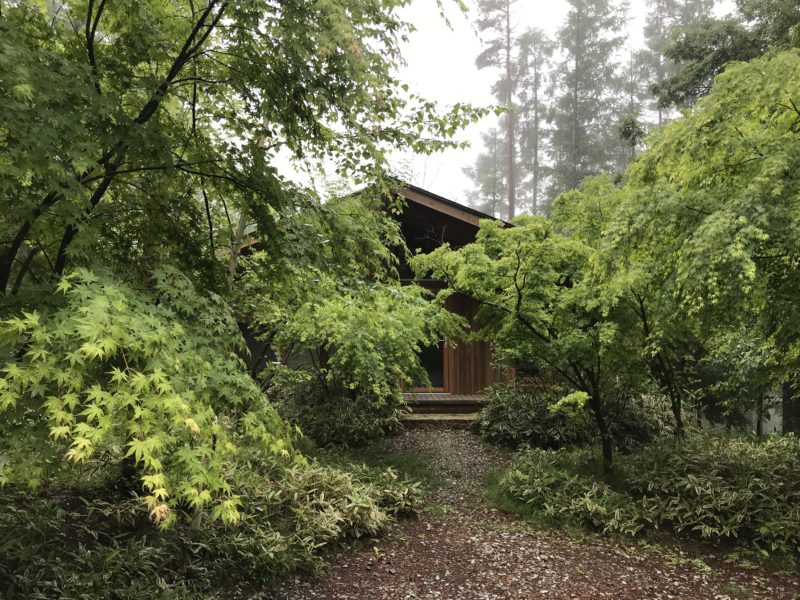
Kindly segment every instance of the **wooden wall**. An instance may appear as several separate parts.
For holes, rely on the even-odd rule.
[[[491,346],[486,342],[462,342],[455,347],[445,345],[445,365],[446,391],[452,394],[473,394],[478,393],[491,384],[500,381],[506,381],[513,377],[513,373],[493,368]],[[478,302],[467,296],[457,294],[447,298],[446,309],[463,316],[474,323],[474,318],[478,308]]]

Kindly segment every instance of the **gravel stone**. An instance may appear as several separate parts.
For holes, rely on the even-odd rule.
[[[729,564],[712,554],[695,555],[691,549],[680,549],[672,554],[688,557],[679,561],[637,547],[633,542],[625,547],[589,535],[585,540],[572,540],[564,533],[535,530],[517,518],[489,506],[481,497],[485,469],[509,464],[508,454],[487,446],[467,430],[419,427],[404,432],[392,440],[395,452],[419,452],[431,455],[430,467],[442,484],[427,499],[430,510],[423,510],[417,518],[405,520],[369,547],[339,551],[320,575],[292,579],[266,597],[276,600],[403,600],[598,599],[637,599],[734,600],[738,598],[791,599],[800,597],[800,575],[778,573],[763,569],[744,569]],[[704,564],[688,559],[701,556]]]

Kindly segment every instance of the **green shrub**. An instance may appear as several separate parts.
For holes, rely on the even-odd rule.
[[[602,529],[618,510],[626,504],[627,498],[611,489],[606,483],[592,479],[576,472],[582,460],[590,460],[588,450],[568,450],[548,451],[537,448],[532,448],[521,453],[512,467],[501,480],[501,485],[516,499],[541,509],[544,515],[557,521],[563,521]]]
[[[709,538],[728,537],[752,540],[763,549],[800,552],[800,440],[794,436],[771,435],[761,440],[712,433],[690,436],[683,442],[665,441],[635,455],[622,459],[621,465],[630,495],[641,500],[641,509],[653,522],[669,524],[678,531],[692,531]]]
[[[585,410],[573,411],[569,414],[551,409],[559,399],[558,392],[531,379],[520,378],[511,383],[496,384],[486,391],[487,403],[480,413],[476,426],[480,434],[488,441],[514,448],[526,445],[547,449],[553,449],[592,442],[598,439],[597,428],[591,414]],[[617,448],[621,450],[630,450],[641,444],[646,443],[673,432],[671,415],[660,398],[647,396],[642,398],[610,397],[606,401],[609,427]]]
[[[236,353],[245,345],[230,309],[220,296],[198,294],[190,280],[172,267],[156,268],[146,289],[137,288],[113,275],[78,269],[57,284],[62,303],[51,310],[27,312],[0,322],[0,384],[0,482],[37,484],[53,470],[35,467],[48,459],[74,466],[96,461],[103,466],[127,463],[155,523],[172,524],[178,517],[211,508],[215,517],[232,524],[239,518],[237,446],[260,446],[263,459],[285,465],[301,458],[293,449],[293,435],[246,370]]]
[[[515,448],[526,444],[542,448],[559,448],[565,446],[585,443],[593,438],[596,428],[587,412],[582,412],[574,416],[567,415],[562,412],[554,413],[549,409],[557,400],[556,395],[531,380],[519,379],[511,383],[496,384],[487,389],[485,393],[487,402],[479,415],[476,426],[483,438],[490,442]]]
[[[317,379],[305,378],[291,382],[286,380],[274,384],[268,392],[273,404],[284,419],[299,426],[303,433],[320,446],[359,447],[401,427],[400,418],[407,410],[402,395],[398,392],[381,398],[357,390],[351,390],[336,382],[322,384]]]
[[[41,488],[37,495],[7,488],[0,502],[0,596],[50,598],[154,598],[213,597],[221,587],[227,596],[233,587],[263,586],[292,569],[321,565],[320,553],[325,548],[349,538],[374,535],[391,523],[395,515],[414,511],[420,496],[419,486],[400,479],[395,471],[355,467],[346,471],[315,462],[293,466],[281,472],[264,472],[252,455],[241,457],[255,468],[242,483],[243,499],[240,522],[227,526],[208,520],[194,529],[181,520],[168,529],[156,529],[141,503],[106,489]]]
[[[618,395],[607,400],[606,407],[608,426],[618,450],[625,452],[629,452],[643,445],[665,438],[672,439],[675,434],[675,422],[669,406],[669,402],[665,397],[657,395],[647,395],[634,397],[629,395]],[[688,418],[684,417],[684,422],[689,422]]]
[[[511,497],[535,507],[552,519],[630,535],[649,529],[664,527],[710,539],[735,538],[751,543],[763,551],[784,554],[800,554],[800,473],[797,469],[800,459],[800,440],[793,436],[769,436],[762,441],[707,432],[690,434],[684,441],[664,440],[618,458],[614,475],[604,480],[585,449],[550,451],[531,449],[521,452],[499,483]]]

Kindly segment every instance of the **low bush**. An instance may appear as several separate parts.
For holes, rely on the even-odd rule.
[[[618,458],[614,474],[604,479],[585,449],[550,451],[531,449],[522,451],[499,483],[510,496],[539,510],[552,519],[630,535],[663,527],[713,540],[738,539],[750,543],[765,553],[800,554],[800,474],[796,467],[800,458],[800,440],[793,436],[769,436],[763,440],[735,437],[714,432],[692,434],[682,441],[664,440]]]
[[[599,438],[592,414],[585,410],[573,411],[569,414],[551,410],[560,397],[555,390],[532,379],[521,378],[511,383],[496,384],[486,391],[487,403],[480,414],[476,426],[480,434],[488,441],[513,448],[528,445],[545,449],[555,449],[592,442]],[[607,405],[609,428],[619,450],[630,450],[643,443],[647,443],[673,432],[671,414],[660,398],[647,396],[642,398],[608,398]]]
[[[712,433],[690,436],[684,442],[666,441],[620,461],[630,495],[640,500],[643,513],[654,522],[668,524],[677,530],[695,532],[704,537],[729,537],[751,540],[763,549],[800,553],[800,456],[800,439],[794,436],[771,435],[761,440]]]
[[[104,489],[42,488],[32,497],[31,493],[6,489],[0,504],[0,595],[9,598],[167,598],[237,596],[251,586],[267,584],[294,568],[319,566],[321,550],[346,539],[374,535],[388,525],[396,515],[414,510],[420,495],[419,486],[401,479],[395,471],[356,467],[346,470],[312,462],[304,466],[295,465],[279,473],[263,473],[257,466],[242,485],[245,492],[239,523],[225,526],[209,520],[193,527],[181,520],[168,529],[156,529],[140,501]]]
[[[403,397],[399,392],[382,397],[356,390],[350,390],[336,381],[323,385],[313,377],[293,381],[283,380],[270,388],[269,395],[275,407],[284,419],[300,427],[303,433],[319,446],[360,447],[400,428],[400,418],[407,410]]]
[[[592,439],[596,428],[588,413],[584,412],[574,416],[567,415],[562,412],[554,413],[549,408],[558,400],[553,394],[532,380],[519,379],[511,383],[494,384],[485,392],[486,404],[479,414],[476,426],[481,435],[489,442],[515,448],[526,444],[542,448],[559,448],[565,446],[584,443]]]
[[[547,517],[554,520],[604,529],[617,510],[626,505],[629,499],[613,490],[605,482],[594,480],[580,472],[584,460],[590,461],[589,449],[548,451],[537,448],[531,448],[519,454],[512,467],[501,480],[501,485],[515,499],[540,510]]]

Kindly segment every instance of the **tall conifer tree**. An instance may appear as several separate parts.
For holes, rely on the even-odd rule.
[[[546,158],[548,131],[546,120],[549,103],[544,88],[552,55],[554,51],[554,44],[542,30],[534,28],[525,32],[520,38],[520,51],[518,64],[519,74],[519,119],[520,171],[521,187],[528,200],[526,203],[534,214],[539,212],[543,203],[544,183],[550,171]]]
[[[493,128],[481,136],[484,150],[477,158],[474,165],[463,169],[464,173],[471,179],[474,187],[467,193],[467,200],[468,204],[487,214],[502,218],[508,213],[506,182],[506,149],[505,138],[502,132],[498,128]]]
[[[516,119],[514,99],[516,85],[514,57],[515,43],[512,26],[512,8],[517,0],[479,0],[478,6],[479,14],[477,26],[480,31],[489,35],[485,48],[476,59],[476,65],[480,68],[494,67],[500,70],[501,75],[493,87],[493,92],[500,103],[506,108],[507,112],[503,120],[505,143],[508,218],[512,220],[516,211],[516,145]]]
[[[619,70],[614,58],[625,40],[620,31],[625,21],[625,14],[622,8],[609,0],[568,0],[571,7],[564,24],[558,32],[557,40],[562,50],[562,56],[555,68],[552,79],[555,98],[551,113],[553,158],[554,162],[551,183],[551,197],[578,186],[585,177],[610,169],[614,162],[615,149],[618,145],[614,133],[614,124],[618,116]]]
[[[649,10],[644,31],[646,48],[643,52],[643,57],[650,69],[651,85],[658,86],[670,76],[675,74],[675,66],[663,56],[663,51],[670,43],[674,35],[681,31],[696,29],[710,16],[716,0],[648,0]],[[657,123],[660,127],[666,122],[668,115],[661,103],[656,101],[653,105],[657,115]]]

